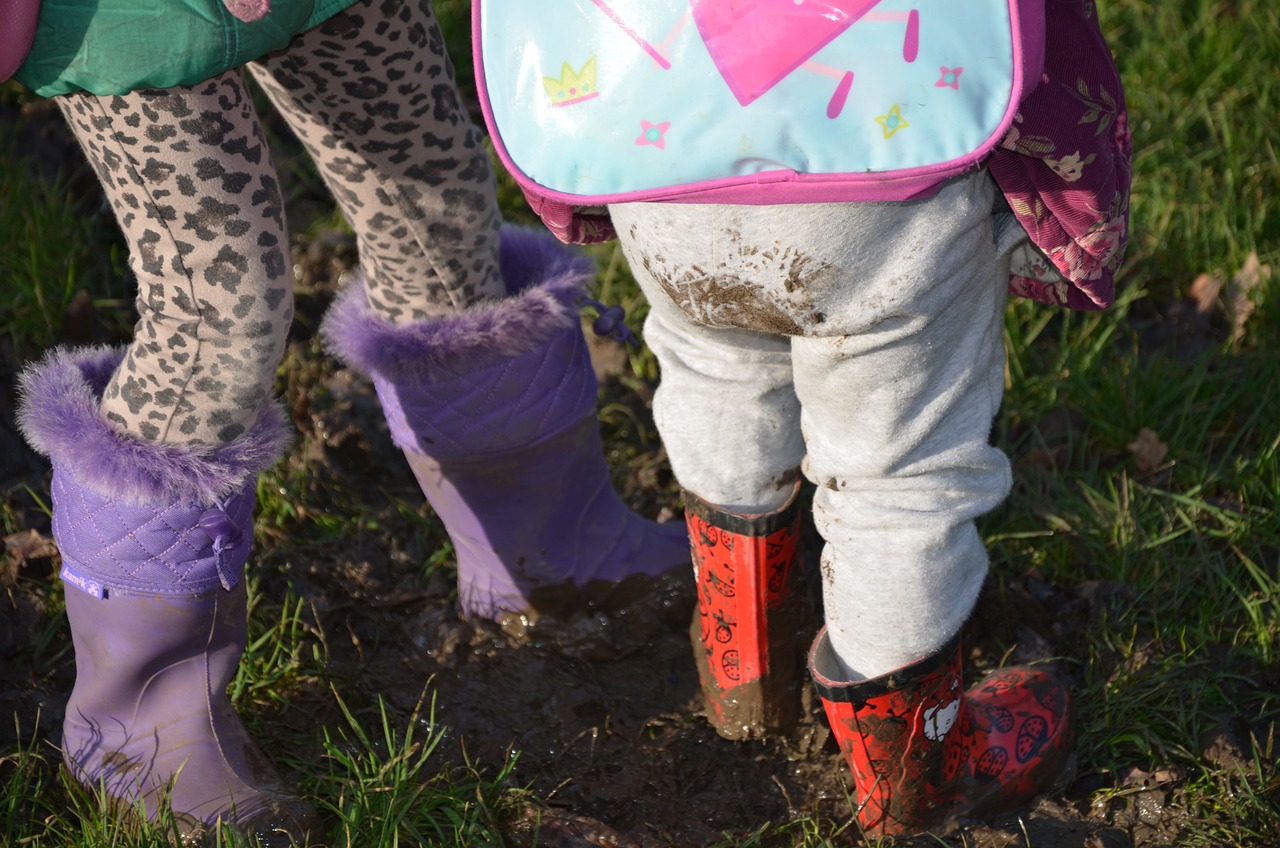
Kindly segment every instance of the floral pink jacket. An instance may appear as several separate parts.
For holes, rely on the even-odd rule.
[[[1046,55],[1042,80],[1023,103],[1012,130],[986,163],[1012,210],[1038,249],[1016,254],[1010,284],[1012,294],[1075,309],[1102,309],[1114,301],[1114,275],[1122,260],[1127,241],[1132,146],[1119,74],[1099,27],[1094,0],[1046,0]]]

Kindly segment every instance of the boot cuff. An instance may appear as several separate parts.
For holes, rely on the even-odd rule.
[[[253,427],[244,435],[219,448],[151,442],[116,430],[101,414],[98,401],[124,355],[124,348],[95,347],[53,350],[40,361],[27,367],[20,376],[19,426],[31,446],[68,472],[79,484],[128,504],[174,503],[211,503],[240,490],[249,480],[281,458],[290,438],[283,413],[276,402],[264,404]]]
[[[962,661],[960,656],[961,634],[957,633],[935,652],[904,667],[875,678],[852,681],[844,680],[827,629],[824,625],[811,645],[808,658],[809,671],[820,697],[825,701],[836,703],[858,703],[901,690],[948,667],[960,668]]]
[[[580,320],[578,302],[595,269],[590,258],[564,246],[547,233],[508,226],[503,228],[500,247],[500,267],[509,296],[503,300],[480,303],[457,314],[399,324],[382,319],[369,308],[362,279],[337,296],[320,329],[330,352],[355,370],[400,384],[455,378],[499,360],[510,358],[547,344],[552,338]]]
[[[799,474],[785,503],[774,511],[765,513],[739,513],[716,505],[687,489],[683,489],[686,516],[697,516],[704,523],[740,536],[759,538],[770,536],[795,524],[800,512],[799,494],[801,489]]]

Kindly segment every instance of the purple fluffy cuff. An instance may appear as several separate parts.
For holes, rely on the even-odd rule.
[[[501,271],[510,296],[500,301],[483,302],[454,315],[396,324],[377,316],[368,305],[364,285],[359,280],[338,296],[324,318],[321,331],[329,350],[355,370],[403,385],[455,378],[497,360],[513,357],[545,345],[552,337],[580,321],[579,300],[595,269],[590,258],[562,245],[547,233],[507,226],[503,229],[500,250]]]
[[[213,503],[241,490],[250,479],[279,460],[291,439],[278,403],[265,403],[254,426],[244,435],[219,448],[152,442],[119,431],[109,424],[98,407],[101,395],[124,354],[124,348],[94,348],[52,350],[43,360],[26,368],[20,376],[19,426],[30,445],[72,475],[82,485],[128,504]]]

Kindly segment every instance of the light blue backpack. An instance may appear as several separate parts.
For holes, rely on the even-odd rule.
[[[979,164],[1007,132],[1024,96],[1038,83],[1044,59],[1044,0],[648,0],[478,0],[473,4],[474,52],[482,105],[498,154],[547,225],[565,241],[590,242],[612,237],[601,205],[633,201],[706,202],[758,204],[908,199],[928,195],[945,179]]]

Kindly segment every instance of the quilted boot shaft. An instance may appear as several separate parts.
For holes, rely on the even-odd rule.
[[[61,579],[98,599],[113,591],[149,594],[183,596],[233,588],[239,581],[252,543],[252,519],[256,495],[249,487],[207,506],[177,502],[157,506],[129,504],[77,483],[73,471],[55,461],[51,485],[53,512],[52,531],[62,556]]]
[[[452,539],[457,558],[459,603],[465,615],[496,619],[507,613],[538,612],[538,591],[564,586],[585,587],[593,581],[619,581],[634,574],[655,575],[689,562],[688,542],[682,527],[675,523],[660,525],[637,516],[617,497],[605,462],[596,411],[596,382],[581,329],[576,323],[534,350],[472,370],[465,376],[403,386],[373,378],[394,439],[402,447],[422,490]]]
[[[802,646],[798,641],[808,630],[809,612],[796,559],[800,517],[795,491],[783,509],[765,515],[744,515],[723,511],[686,491],[686,519],[694,561],[698,608],[689,632],[710,720],[720,736],[730,739],[760,738],[768,732],[788,732],[798,720]]]
[[[406,456],[430,504],[446,527],[457,555],[460,605],[465,615],[498,620],[511,613],[537,615],[543,595],[549,607],[564,605],[559,589],[579,590],[596,581],[618,581],[633,575],[656,575],[689,562],[688,539],[679,524],[657,524],[632,513],[615,493],[603,455],[596,410],[597,384],[582,331],[577,303],[593,270],[589,261],[570,252],[551,237],[506,228],[501,247],[502,270],[510,296],[448,317],[396,325],[380,320],[369,309],[360,286],[347,291],[326,316],[324,331],[335,354],[373,379],[394,440]]]
[[[98,410],[102,391],[123,356],[121,349],[57,350],[22,373],[19,421],[29,442],[53,460],[53,532],[62,554],[67,608],[78,672],[63,725],[63,755],[68,770],[87,787],[102,787],[120,816],[139,811],[153,818],[163,805],[172,808],[188,843],[199,841],[218,822],[231,823],[262,845],[282,845],[305,839],[314,813],[306,803],[288,794],[245,732],[225,692],[246,646],[247,630],[243,568],[251,546],[256,474],[280,457],[288,438],[278,406],[265,406],[249,431],[229,444],[210,449],[145,441],[113,429]]]
[[[825,627],[810,648],[809,666],[834,736],[854,777],[859,824],[869,836],[907,836],[941,828],[959,817],[982,817],[1014,809],[1053,787],[1069,769],[1073,746],[1072,718],[1068,691],[1056,678],[1044,670],[1022,667],[1000,669],[966,692],[963,686],[963,666],[958,637],[933,655],[878,678],[853,682],[840,682],[835,658]]]

